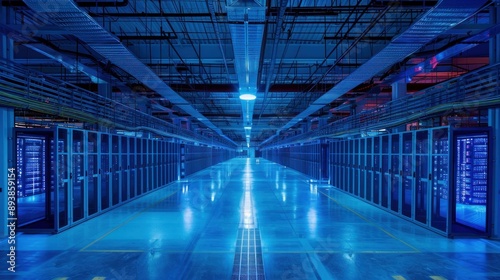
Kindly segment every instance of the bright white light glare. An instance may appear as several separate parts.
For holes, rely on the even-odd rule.
[[[251,129],[253,127],[249,126],[245,126],[244,129]]]
[[[249,101],[254,100],[256,99],[256,95],[249,93],[244,93],[246,94],[242,94],[239,96],[241,100]]]

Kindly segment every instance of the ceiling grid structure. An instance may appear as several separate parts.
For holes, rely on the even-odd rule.
[[[223,136],[240,147],[257,146],[270,140],[310,129],[313,122],[331,123],[354,113],[352,107],[361,112],[390,101],[390,83],[412,76],[407,82],[408,93],[412,93],[488,65],[488,37],[499,32],[489,21],[489,1],[443,0],[439,1],[393,0],[190,0],[158,1],[131,0],[119,2],[108,0],[86,1],[22,1],[0,0],[3,9],[12,9],[11,24],[0,26],[0,31],[15,37],[18,50],[14,57],[14,63],[95,92],[101,83],[110,83],[114,96],[129,98],[147,113],[173,123],[178,119],[188,120],[194,128]],[[252,101],[241,101],[240,94],[250,88],[257,98]]]

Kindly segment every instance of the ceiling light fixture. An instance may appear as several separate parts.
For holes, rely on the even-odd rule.
[[[240,94],[239,98],[242,100],[249,101],[255,100],[256,99],[256,95],[255,94],[247,93],[243,93],[245,94]]]

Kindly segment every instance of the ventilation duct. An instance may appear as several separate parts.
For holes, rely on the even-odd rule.
[[[233,45],[235,70],[238,76],[239,90],[242,106],[242,112],[245,135],[247,146],[249,146],[255,100],[257,92],[257,81],[265,18],[265,9],[263,1],[246,0],[233,1],[235,0],[227,0],[228,21],[230,22],[230,29]]]
[[[80,9],[76,3],[70,0],[51,1],[35,0],[25,0],[24,2],[33,10],[39,14],[47,17],[47,19],[81,40],[98,53],[134,77],[139,81],[176,105],[185,112],[193,117],[232,143],[236,144],[222,133],[222,131],[213,124],[166,84],[148,67],[144,64],[121,43],[118,38],[112,35],[100,25],[89,15]]]

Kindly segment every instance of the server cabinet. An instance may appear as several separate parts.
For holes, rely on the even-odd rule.
[[[99,142],[98,133],[94,132],[87,132],[87,164],[88,168],[87,191],[87,215],[91,216],[95,214],[99,211],[98,203],[99,197],[100,182],[99,173],[99,161],[98,157],[99,153],[98,144]]]
[[[129,154],[129,142],[127,136],[120,136],[120,149],[121,147],[120,156],[120,169],[121,173],[120,192],[120,201],[123,202],[129,200],[129,181],[130,183],[129,177],[130,173]]]
[[[407,217],[412,218],[413,192],[414,177],[415,175],[413,169],[414,164],[413,161],[413,132],[407,132],[402,134],[402,143],[403,147],[402,154],[402,168],[403,172],[402,177],[403,181],[401,202],[402,204],[402,214]]]
[[[69,139],[70,135],[66,129],[60,128],[57,131],[57,154],[56,152],[57,160],[57,176],[56,201],[56,229],[63,229],[69,225],[70,210],[69,203],[70,174],[71,173],[69,155]]]
[[[75,222],[83,218],[84,218],[84,208],[85,202],[84,202],[86,183],[86,175],[85,177],[87,163],[86,162],[85,153],[84,149],[86,145],[85,144],[84,134],[83,131],[77,130],[72,130],[72,152],[71,156],[72,160],[72,172],[69,177],[72,178],[72,183],[70,191],[71,202],[72,206],[72,221]]]
[[[367,174],[366,167],[366,147],[365,143],[367,139],[364,138],[360,139],[360,156],[359,154],[360,159],[359,172],[360,184],[360,188],[359,192],[361,198],[365,198],[366,182],[366,172]]]
[[[353,184],[354,178],[354,168],[353,164],[354,158],[354,140],[348,140],[347,142],[348,146],[347,155],[347,159],[348,161],[346,162],[347,166],[348,177],[347,186],[348,192],[352,194],[354,193],[354,182]]]
[[[365,183],[366,181],[366,187],[365,192],[366,196],[366,200],[371,201],[372,201],[372,192],[373,194],[372,188],[374,181],[374,176],[372,159],[373,147],[373,139],[371,138],[367,138],[366,145],[366,150],[365,154],[366,160],[366,173],[365,171],[366,178]]]
[[[15,141],[16,145],[14,157],[17,165],[16,172],[16,215],[18,227],[31,226],[47,229],[54,227],[54,214],[56,201],[54,201],[54,195],[55,173],[54,171],[55,159],[53,155],[54,145],[54,131],[43,129],[36,130],[16,129],[14,134],[16,138]]]
[[[111,203],[110,202],[110,192],[111,176],[110,153],[111,149],[110,148],[110,138],[108,134],[101,134],[101,156],[100,154],[101,159],[100,163],[101,163],[100,169],[101,177],[101,191],[100,193],[101,197],[100,201],[101,205],[100,211],[104,210],[110,207]]]
[[[148,139],[139,139],[141,140],[142,150],[142,184],[141,182],[142,193],[146,193],[148,190],[148,178],[149,170],[148,165],[149,167],[148,156]]]
[[[136,149],[136,139],[132,137],[128,138],[129,146],[129,197],[133,199],[136,195],[136,179],[137,175],[136,156],[137,158]]]
[[[381,145],[379,136],[375,136],[377,137],[374,137],[373,156],[373,187],[372,202],[376,204],[380,204],[380,193],[381,173],[380,158],[381,160],[380,151]]]
[[[143,165],[142,144],[142,140],[144,139],[137,138],[139,139],[135,139],[136,143],[136,191],[137,195],[141,195],[143,192],[143,178],[142,180],[143,174]]]
[[[452,163],[452,182],[451,187],[453,194],[451,199],[452,205],[452,220],[450,221],[451,235],[474,235],[489,236],[491,231],[491,207],[492,201],[491,179],[492,175],[488,163],[492,161],[491,142],[491,130],[488,128],[462,129],[452,131],[453,154]]]
[[[359,168],[359,139],[355,139],[354,142],[354,151],[353,155],[354,159],[353,164],[353,179],[354,191],[354,195],[359,196],[359,177],[360,173]]]
[[[120,201],[120,193],[121,189],[120,187],[121,175],[120,148],[120,143],[118,135],[112,135],[111,138],[111,150],[112,148],[111,161],[111,202],[113,206],[118,204]]]
[[[431,216],[430,214],[431,221],[430,225],[434,228],[441,231],[446,232],[448,231],[447,224],[448,224],[450,192],[449,187],[449,164],[450,166],[449,132],[448,128],[432,129],[432,164],[431,169],[432,179],[431,210],[430,208]]]
[[[391,171],[389,167],[390,165],[390,158],[389,153],[390,139],[388,135],[383,135],[381,138],[382,143],[381,144],[381,178],[382,176],[381,185],[381,206],[385,208],[389,208],[389,200],[390,194],[389,194],[391,178]]]
[[[427,218],[428,211],[428,200],[430,196],[429,191],[430,191],[429,184],[431,176],[429,169],[429,131],[427,130],[416,131],[416,143],[415,166],[415,193],[414,210],[415,220],[427,225],[428,217]]]
[[[401,159],[401,134],[392,134],[391,137],[391,164],[390,162],[391,170],[391,182],[390,205],[390,209],[395,212],[399,213],[401,208],[401,186],[402,188],[401,181],[402,169],[401,164],[402,160]]]

